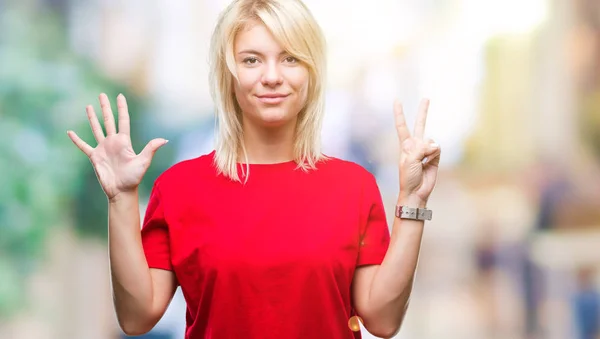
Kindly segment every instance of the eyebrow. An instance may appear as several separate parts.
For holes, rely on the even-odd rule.
[[[255,54],[260,56],[264,56],[263,55],[261,52],[251,49],[245,49],[247,50],[243,50],[237,53],[239,54],[237,55],[242,54]],[[279,53],[280,56],[284,54],[288,54],[288,52],[287,51],[283,51]]]

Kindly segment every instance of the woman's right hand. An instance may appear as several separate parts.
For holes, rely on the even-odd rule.
[[[137,188],[148,168],[156,151],[169,141],[161,138],[151,140],[145,147],[139,155],[133,151],[130,135],[130,121],[125,97],[121,93],[117,98],[119,132],[117,134],[114,118],[107,95],[102,93],[99,97],[106,132],[105,136],[92,106],[88,104],[86,111],[93,134],[98,144],[93,148],[76,135],[74,131],[67,131],[68,136],[81,151],[88,156],[94,168],[100,184],[108,199],[112,201],[122,193],[133,191]]]

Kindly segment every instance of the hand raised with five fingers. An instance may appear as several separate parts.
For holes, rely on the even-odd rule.
[[[435,186],[436,183],[441,152],[440,146],[436,144],[430,139],[425,140],[424,136],[429,100],[423,99],[420,104],[418,115],[416,119],[414,132],[411,134],[407,126],[403,111],[402,105],[398,102],[394,103],[395,122],[400,144],[401,151],[399,168],[400,184],[400,199],[415,199],[422,204],[426,203]]]
[[[130,135],[130,123],[127,105],[125,97],[121,94],[117,97],[118,117],[118,133],[108,97],[103,93],[99,97],[106,132],[105,136],[92,105],[87,105],[86,111],[93,134],[98,144],[94,149],[72,131],[67,132],[68,136],[79,149],[90,159],[100,184],[108,199],[112,200],[122,193],[135,190],[140,183],[149,166],[156,151],[168,141],[162,138],[154,139],[147,144],[140,154],[136,154],[133,150]]]

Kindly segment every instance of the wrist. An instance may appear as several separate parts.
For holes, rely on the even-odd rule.
[[[397,205],[399,205],[416,208],[425,208],[427,204],[427,201],[413,194],[404,194],[401,192],[399,196],[397,201]]]
[[[138,189],[136,186],[135,188],[127,191],[123,191],[118,193],[111,197],[108,197],[108,200],[109,204],[116,204],[129,200],[134,199],[134,200],[138,198]]]

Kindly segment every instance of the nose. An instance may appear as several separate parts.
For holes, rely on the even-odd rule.
[[[261,81],[264,87],[272,87],[280,85],[283,81],[283,79],[280,67],[281,66],[277,63],[270,62],[266,64],[262,77]]]

